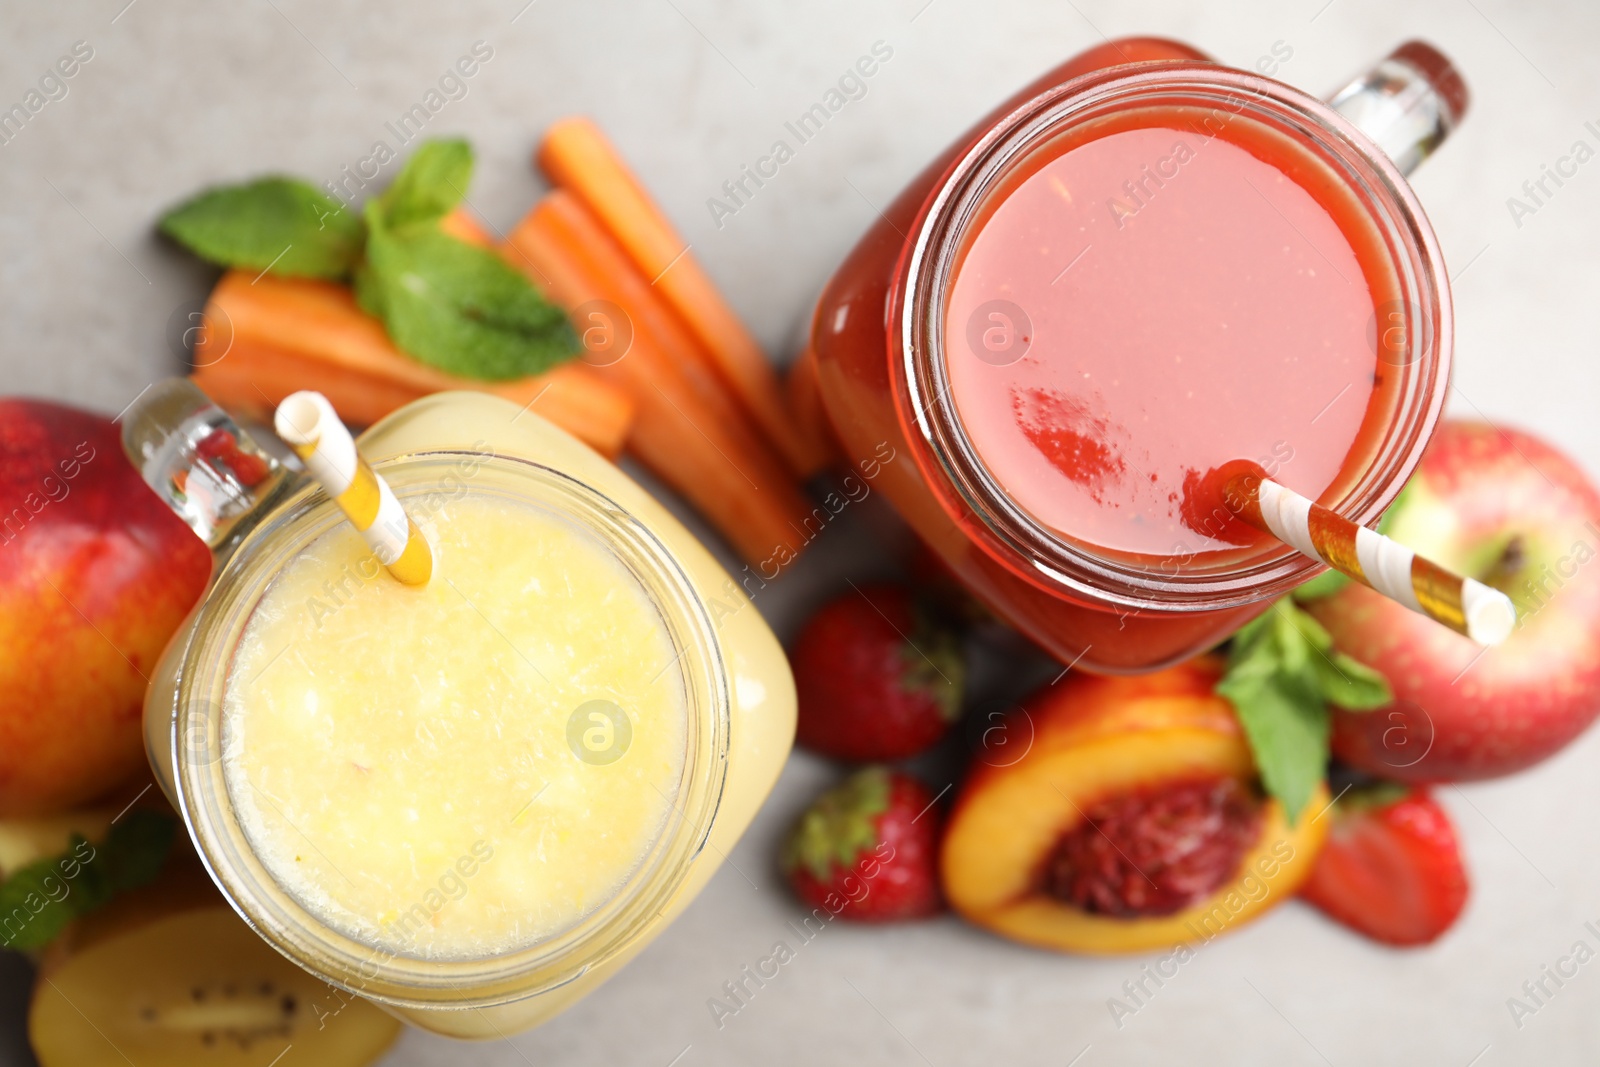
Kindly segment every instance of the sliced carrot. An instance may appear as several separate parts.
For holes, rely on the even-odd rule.
[[[826,462],[826,455],[795,430],[786,408],[775,371],[757,343],[621,157],[593,122],[582,116],[561,120],[548,129],[535,158],[552,182],[570,191],[583,201],[627,253],[647,281],[658,290],[708,352],[726,382],[754,420],[800,478],[809,477]]]
[[[317,358],[253,341],[240,341],[220,363],[197,366],[191,374],[197,385],[225,408],[269,422],[275,406],[292,393],[311,386],[327,396],[343,419],[353,425],[369,425],[430,391],[333,366]],[[530,381],[540,383],[527,400],[514,396],[506,397],[560,426],[611,459],[619,454],[624,438],[616,415],[617,389],[578,367],[562,367]]]
[[[287,350],[248,340],[238,340],[220,362],[197,365],[191,374],[196,384],[216,402],[235,413],[250,415],[269,423],[276,406],[292,392],[311,387],[329,397],[342,419],[353,425],[368,425],[423,394],[410,386],[378,379]]]
[[[651,288],[622,248],[608,235],[599,221],[583,202],[563,189],[551,193],[542,209],[556,215],[588,258],[598,276],[605,279],[611,295],[607,300],[625,311],[624,329],[650,338],[649,350],[663,359],[664,372],[678,378],[693,392],[698,406],[703,406],[711,419],[739,440],[741,453],[769,455],[772,451],[735,397],[726,388],[704,350],[656,291]],[[573,307],[574,326],[580,333],[592,327],[611,328],[619,324],[607,322],[608,310]],[[541,288],[549,285],[517,252],[515,244],[508,241],[505,258],[531,277]]]
[[[639,409],[628,443],[629,450],[697,508],[747,561],[770,577],[803,548],[805,523],[813,511],[784,464],[737,410],[730,413],[717,403],[718,390],[695,380],[696,364],[677,361],[670,354],[670,331],[663,332],[649,286],[580,201],[559,190],[544,200],[508,235],[505,257],[544,287],[551,297],[571,311],[591,301],[607,301],[622,310],[632,327],[632,343],[622,358],[596,370],[632,390]]]
[[[837,448],[823,403],[814,349],[808,344],[788,371],[785,382],[786,399],[798,432],[806,437],[809,446],[819,454],[834,458]]]
[[[495,239],[481,222],[463,206],[458,206],[443,218],[439,224],[442,231],[464,242],[484,247],[490,247],[495,243]]]
[[[452,376],[415,360],[396,349],[379,321],[361,311],[348,288],[328,282],[263,276],[253,280],[248,273],[230,271],[215,286],[205,312],[205,329],[194,353],[198,380],[227,383],[227,387],[245,390],[237,402],[248,402],[258,387],[273,405],[294,389],[313,388],[326,392],[343,419],[365,425],[411,400],[435,392],[458,389],[489,392],[530,408],[610,457],[618,454],[631,425],[636,405],[628,391],[606,381],[580,362],[565,363],[542,375],[501,382],[489,382]],[[276,396],[280,385],[293,386]]]

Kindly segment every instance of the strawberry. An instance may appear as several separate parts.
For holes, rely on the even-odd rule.
[[[940,815],[934,808],[935,797],[922,783],[906,774],[881,767],[866,767],[818,798],[794,827],[784,845],[780,862],[797,895],[806,903],[842,917],[864,922],[891,922],[930,916],[941,909],[936,862]]]
[[[1425,788],[1409,789],[1388,783],[1344,796],[1329,814],[1333,821],[1326,843],[1300,895],[1332,918],[1376,940],[1397,946],[1418,945],[1434,941],[1454,923],[1464,907],[1469,888],[1453,823]]]
[[[937,743],[959,713],[966,669],[957,635],[921,608],[903,586],[879,584],[861,587],[827,604],[810,619],[792,648],[791,659],[798,692],[798,743],[824,755],[860,763],[910,758]]]

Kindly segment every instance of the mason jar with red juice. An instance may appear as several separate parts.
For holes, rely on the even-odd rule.
[[[1437,146],[1466,110],[1466,89],[1445,58],[1422,42],[1404,44],[1326,103],[1257,73],[1231,69],[1178,42],[1143,38],[1113,41],[1069,60],[1002,104],[919,175],[868,231],[825,287],[814,316],[809,353],[825,413],[847,458],[862,461],[890,445],[906,460],[888,465],[877,481],[901,515],[979,599],[1063,661],[1106,673],[1153,670],[1213,646],[1318,569],[1315,563],[1199,504],[1203,474],[1233,460],[1254,460],[1279,482],[1362,524],[1373,524],[1402,488],[1433,431],[1447,391],[1452,337],[1449,287],[1437,241],[1404,175]]]

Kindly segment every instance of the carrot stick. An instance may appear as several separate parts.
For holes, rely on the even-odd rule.
[[[273,410],[285,397],[311,384],[330,399],[343,419],[353,425],[368,425],[431,391],[367,376],[294,351],[252,341],[237,341],[219,363],[197,366],[191,374],[196,384],[223,407],[270,422]],[[526,401],[516,396],[506,397],[565,429],[612,459],[619,453],[626,435],[616,417],[617,389],[578,367],[555,368],[550,374],[526,380],[540,383]]]
[[[628,329],[651,338],[651,353],[662,356],[667,373],[679,378],[693,391],[711,419],[741,440],[741,452],[769,455],[771,450],[743,407],[723,386],[723,381],[704,350],[662,298],[651,288],[621,247],[605,231],[601,223],[581,201],[565,190],[556,190],[542,207],[560,218],[613,292],[610,301],[625,311]],[[518,255],[514,244],[502,253],[509,263],[526,272],[542,289],[549,281],[530,271],[531,262]],[[580,314],[574,326],[580,333],[595,325],[613,327],[601,318]]]
[[[275,408],[286,396],[310,385],[330,397],[342,419],[353,425],[367,425],[420,396],[414,388],[395,382],[383,381],[282,348],[247,340],[236,340],[225,358],[216,363],[197,365],[191,374],[196,384],[219,404],[233,412],[254,416],[268,423]]]
[[[806,479],[824,464],[827,456],[794,431],[775,372],[756,342],[618,153],[592,121],[582,116],[562,120],[549,127],[537,153],[537,163],[551,181],[579,197],[625,250],[643,276],[662,295],[712,357],[724,380],[797,475]]]
[[[242,402],[260,403],[257,387],[275,403],[283,397],[272,395],[281,385],[326,392],[343,419],[365,425],[417,397],[454,388],[490,392],[537,412],[610,457],[616,455],[627,435],[636,405],[627,391],[605,381],[580,362],[565,363],[544,374],[510,381],[491,382],[455,377],[397,351],[380,322],[360,310],[348,288],[328,282],[263,276],[253,281],[248,273],[233,271],[225,274],[213,291],[205,313],[205,328],[194,353],[198,380],[227,383],[221,387],[244,391]]]
[[[798,432],[806,437],[809,446],[819,454],[833,458],[837,451],[828,417],[823,404],[814,349],[808,344],[788,372],[785,383],[786,400]]]
[[[489,248],[496,242],[485,226],[464,207],[458,206],[442,219],[439,224],[441,230],[447,234],[467,243]]]
[[[585,256],[596,276],[609,286],[610,299],[623,309],[633,330],[651,339],[650,350],[663,358],[663,366],[656,372],[679,378],[711,420],[738,445],[738,455],[751,456],[755,463],[775,471],[774,483],[795,488],[793,480],[736,400],[726,392],[714,368],[704,359],[704,353],[617,244],[583,202],[564,190],[550,194],[540,208],[554,217],[575,248]]]
[[[620,307],[632,323],[633,342],[621,360],[595,369],[632,390],[639,407],[627,447],[702,513],[746,560],[762,568],[768,578],[803,548],[805,521],[813,512],[782,462],[754,430],[718,407],[717,392],[694,380],[695,365],[676,362],[667,354],[672,341],[663,342],[648,283],[578,200],[558,190],[534,209],[508,236],[506,258],[543,284],[553,299],[569,309],[600,299]]]

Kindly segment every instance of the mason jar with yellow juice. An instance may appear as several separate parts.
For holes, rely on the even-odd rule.
[[[214,878],[235,908],[281,953],[328,981],[435,1033],[474,1038],[501,1037],[544,1021],[591,990],[639,951],[702,889],[774,783],[794,737],[794,690],[784,655],[747,595],[672,516],[614,465],[530,412],[485,394],[439,393],[400,410],[361,436],[360,447],[431,547],[434,571],[425,585],[396,582],[327,494],[269,459],[249,487],[202,461],[218,431],[251,450],[228,418],[185,381],[154,388],[128,418],[124,441],[146,478],[219,554],[214,585],[164,656],[146,704],[150,758]]]

